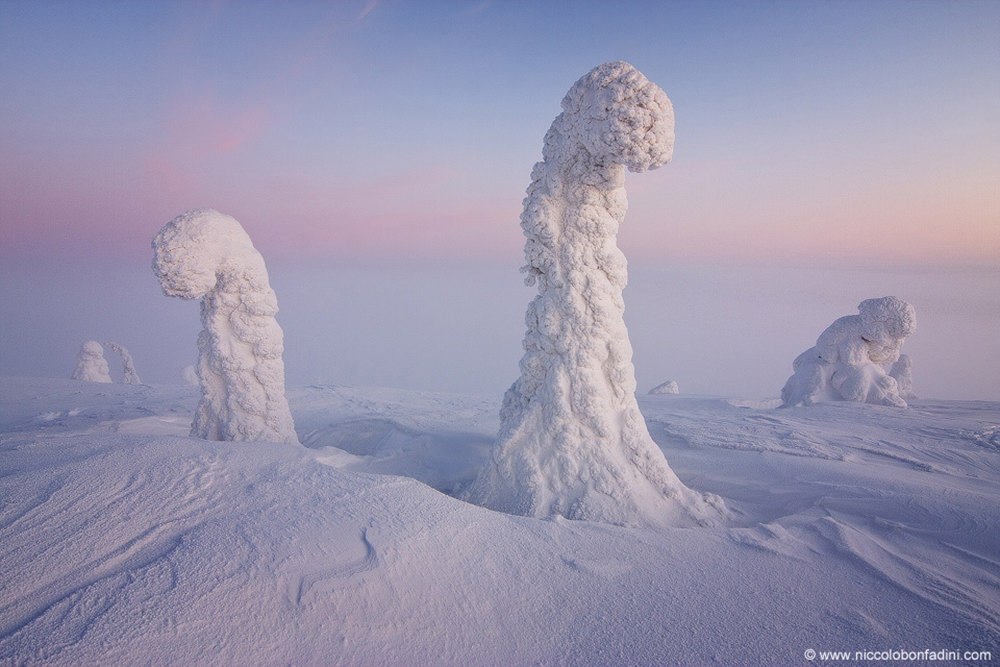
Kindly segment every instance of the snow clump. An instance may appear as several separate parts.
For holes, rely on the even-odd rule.
[[[103,348],[99,342],[90,340],[83,343],[79,351],[77,359],[77,365],[70,379],[92,382],[112,383],[108,364],[104,357]]]
[[[839,318],[820,335],[815,346],[800,354],[793,362],[794,373],[782,389],[782,406],[809,405],[820,401],[839,400],[861,402],[906,408],[905,394],[910,393],[910,367],[908,361],[894,371],[893,365],[900,360],[900,348],[905,338],[915,331],[915,310],[910,304],[893,296],[864,300],[858,307],[859,314]],[[903,380],[906,385],[902,392],[896,376]]]
[[[123,384],[142,384],[135,368],[133,360],[128,350],[118,343],[108,341],[107,346],[120,355],[123,365]]]
[[[679,394],[679,388],[677,382],[673,380],[668,380],[650,389],[648,393],[651,395],[668,394]]]
[[[159,231],[151,242],[154,253],[153,269],[165,295],[188,299],[201,299],[202,330],[198,338],[199,355],[198,374],[202,394],[191,429],[191,436],[212,440],[239,441],[259,440],[298,443],[284,388],[283,333],[275,318],[278,308],[275,293],[270,287],[264,260],[239,222],[229,216],[210,209],[195,209],[178,216]]]
[[[538,295],[528,304],[521,375],[504,396],[498,440],[488,461],[463,496],[468,500],[502,512],[537,517],[555,516],[622,525],[707,525],[719,523],[726,513],[721,498],[695,493],[680,482],[649,434],[634,395],[636,386],[630,342],[623,318],[627,265],[615,239],[628,205],[624,188],[625,168],[638,173],[668,163],[674,143],[673,108],[666,94],[627,62],[613,62],[598,66],[575,83],[562,101],[563,112],[554,120],[544,139],[543,160],[534,166],[521,217],[525,246],[527,284],[538,286]]]

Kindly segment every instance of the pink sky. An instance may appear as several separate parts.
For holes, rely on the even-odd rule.
[[[1,106],[0,233],[4,251],[62,256],[87,248],[109,255],[147,254],[149,239],[162,224],[188,208],[210,206],[238,217],[266,256],[427,261],[520,261],[520,203],[545,132],[574,79],[605,59],[629,59],[672,96],[678,121],[675,160],[661,170],[628,178],[631,207],[619,240],[632,261],[704,261],[844,265],[996,265],[1000,259],[1000,91],[998,87],[1000,10],[994,3],[881,3],[876,7],[834,3],[689,6],[628,7],[615,13],[586,3],[575,12],[500,3],[382,3],[357,1],[329,6],[296,2],[280,12],[264,4],[167,5],[137,8],[13,2],[4,4],[3,72],[10,98]],[[585,38],[595,21],[607,32],[603,41]]]

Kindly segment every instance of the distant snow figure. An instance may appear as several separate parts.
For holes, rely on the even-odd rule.
[[[70,379],[92,382],[105,383],[112,383],[109,370],[109,366],[103,355],[103,348],[98,341],[91,340],[83,343],[78,354],[77,365]]]
[[[915,331],[915,310],[910,304],[893,296],[864,300],[858,307],[859,314],[839,318],[820,335],[815,346],[799,355],[793,362],[794,373],[782,389],[783,406],[807,405],[826,400],[842,400],[902,407],[908,407],[896,378],[890,374],[893,364],[900,359],[900,348],[905,338]],[[903,375],[902,366],[898,372]]]
[[[107,346],[120,355],[123,365],[123,384],[142,384],[134,366],[134,362],[128,350],[118,343],[112,342],[106,342]]]
[[[677,382],[673,380],[668,380],[649,390],[649,395],[668,394],[679,394],[679,388]]]
[[[199,356],[198,373],[202,394],[191,430],[191,436],[214,440],[241,441],[258,440],[298,443],[284,389],[283,333],[275,318],[278,308],[275,294],[270,287],[264,260],[241,225],[232,217],[210,209],[196,209],[184,213],[167,224],[152,240],[154,255],[153,268],[166,295],[201,300],[202,330],[198,338]]]
[[[193,365],[187,365],[181,371],[181,379],[184,384],[192,386],[199,386],[199,381],[196,369]]]
[[[899,395],[905,400],[917,400],[917,396],[913,393],[912,368],[912,363],[909,355],[904,354],[900,354],[899,358],[892,366],[888,374],[896,381]]]
[[[626,259],[616,244],[616,234],[626,212],[625,167],[637,173],[663,165],[671,158],[674,137],[672,105],[665,93],[626,62],[613,62],[598,66],[575,83],[562,101],[563,110],[544,137],[543,160],[534,166],[520,222],[526,237],[527,285],[537,285],[538,293],[527,309],[521,376],[504,395],[498,440],[487,463],[464,495],[465,499],[503,512],[536,517],[553,516],[623,525],[706,525],[720,522],[726,512],[720,497],[697,494],[680,483],[649,434],[634,395],[636,387],[631,348],[623,317],[623,292],[627,279]]]

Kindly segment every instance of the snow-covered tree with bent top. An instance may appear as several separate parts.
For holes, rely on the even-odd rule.
[[[721,522],[726,512],[720,497],[693,492],[680,482],[649,434],[636,401],[632,351],[623,317],[627,264],[615,241],[627,207],[624,178],[626,168],[636,173],[661,166],[671,158],[674,137],[673,108],[666,94],[627,62],[613,62],[598,66],[575,83],[562,101],[563,110],[544,137],[543,160],[535,165],[520,221],[526,240],[527,284],[537,286],[538,294],[527,308],[521,375],[504,396],[498,440],[485,467],[464,494],[465,499],[503,512],[538,517],[556,516],[624,525],[707,525]]]
[[[202,395],[191,429],[191,436],[212,440],[240,441],[259,440],[298,443],[284,389],[283,333],[275,318],[278,308],[275,293],[270,287],[264,260],[241,225],[232,217],[210,209],[196,209],[184,213],[167,224],[153,239],[153,268],[166,295],[189,299],[201,299],[202,330],[198,338],[200,355],[197,369]]]

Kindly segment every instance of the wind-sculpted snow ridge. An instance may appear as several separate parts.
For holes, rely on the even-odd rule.
[[[575,83],[562,101],[563,110],[544,137],[543,160],[535,165],[520,221],[526,238],[527,285],[537,285],[539,293],[528,306],[521,375],[504,396],[498,442],[489,460],[465,495],[469,501],[509,513],[539,517],[554,516],[624,525],[690,525],[719,523],[725,512],[721,498],[694,493],[680,482],[649,435],[636,402],[632,351],[623,317],[623,290],[627,281],[626,260],[615,241],[627,207],[624,179],[625,168],[638,173],[664,165],[671,157],[674,138],[673,108],[666,94],[627,62],[613,62],[598,66]]]
[[[78,354],[77,365],[70,379],[93,382],[106,383],[112,383],[110,375],[109,366],[103,355],[103,348],[99,342],[91,340],[83,343]]]
[[[916,324],[915,310],[910,304],[893,296],[864,300],[858,307],[859,314],[839,318],[820,335],[815,346],[799,355],[793,362],[794,373],[782,389],[783,406],[808,405],[827,400],[842,400],[907,408],[906,397],[912,398],[911,366],[908,358],[894,369],[894,365],[901,360],[900,349],[905,338],[914,332]],[[901,390],[897,378],[906,385]]]
[[[198,373],[202,394],[191,430],[191,436],[212,440],[244,441],[259,440],[293,443],[298,442],[285,393],[283,359],[283,333],[275,318],[278,308],[275,293],[270,287],[264,260],[238,221],[229,216],[210,209],[195,209],[180,215],[165,226],[151,241],[154,252],[153,269],[160,281],[164,294],[187,299],[200,299],[203,329],[198,338],[199,356]]]
[[[133,359],[127,349],[115,342],[108,342],[107,346],[117,353],[121,357],[123,365],[123,384],[142,384],[135,368]]]

